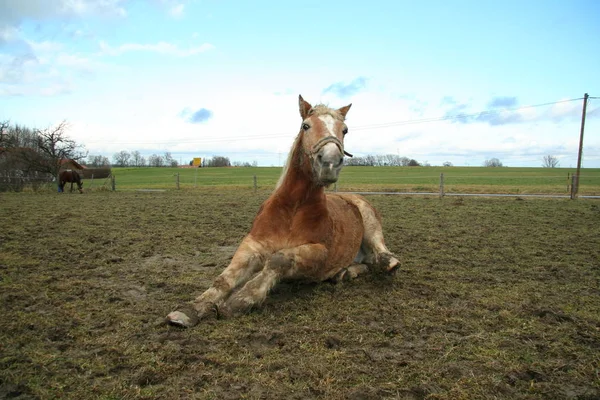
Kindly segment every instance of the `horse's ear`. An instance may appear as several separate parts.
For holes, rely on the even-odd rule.
[[[340,108],[338,111],[344,118],[345,119],[348,112],[352,105],[352,103],[348,105]]]
[[[312,108],[312,105],[304,100],[300,94],[299,96],[299,108],[300,114],[303,120],[307,118],[309,114],[308,114],[310,109]]]

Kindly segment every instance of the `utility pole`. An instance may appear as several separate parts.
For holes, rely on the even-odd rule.
[[[581,162],[582,156],[583,140],[585,124],[586,112],[587,104],[589,95],[585,92],[583,100],[582,119],[581,123],[580,136],[578,153],[578,157],[576,175],[576,183],[574,193],[575,197],[577,195],[579,188],[580,176]]]

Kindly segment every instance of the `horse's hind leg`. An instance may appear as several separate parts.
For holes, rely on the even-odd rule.
[[[168,314],[167,319],[170,324],[186,327],[190,327],[195,325],[214,310],[217,303],[221,302],[227,298],[235,288],[246,283],[251,277],[263,267],[264,261],[262,254],[262,246],[258,243],[248,237],[246,237],[237,250],[230,264],[214,281],[211,287],[187,306],[179,307],[179,309]]]
[[[364,273],[368,271],[368,266],[365,264],[360,264],[356,263],[358,264],[353,264],[345,268],[340,271],[333,277],[331,279],[332,282],[337,283],[339,282],[353,279]]]

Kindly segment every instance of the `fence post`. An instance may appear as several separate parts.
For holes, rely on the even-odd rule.
[[[178,172],[176,175],[176,186],[179,191],[180,188],[180,175]]]
[[[255,174],[253,177],[253,182],[254,192],[257,192],[257,177]]]
[[[111,181],[112,191],[115,191],[116,189],[116,179],[114,175],[111,175]]]
[[[578,185],[578,176],[575,174],[574,173],[571,177],[571,186],[570,199],[573,200],[576,198],[577,191],[578,191],[576,186]]]
[[[567,173],[567,193],[571,192],[570,191],[570,173]]]
[[[444,197],[444,175],[445,174],[441,173],[440,178],[440,187],[439,192],[440,198]]]

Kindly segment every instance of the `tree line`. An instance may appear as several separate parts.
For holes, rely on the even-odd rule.
[[[110,166],[121,167],[179,167],[179,162],[173,158],[170,152],[166,152],[161,155],[154,153],[146,158],[137,150],[131,152],[123,150],[113,154],[113,164],[106,156],[98,155],[90,155],[85,162],[86,165],[94,167]]]
[[[385,155],[370,155],[349,157],[344,160],[344,164],[348,166],[418,166],[429,166],[429,163],[425,162],[421,163],[414,159],[402,156],[391,154]]]
[[[106,156],[98,155],[90,155],[84,165],[95,167],[109,166],[122,167],[179,167],[179,162],[173,158],[170,152],[166,152],[162,155],[154,153],[146,158],[138,150],[130,152],[123,150],[114,154],[112,164]],[[212,156],[214,157],[202,159],[202,167],[258,167],[257,161],[251,163],[247,162],[239,162],[235,161],[232,163],[228,157],[220,156]],[[189,160],[188,165],[193,166],[193,160]]]

